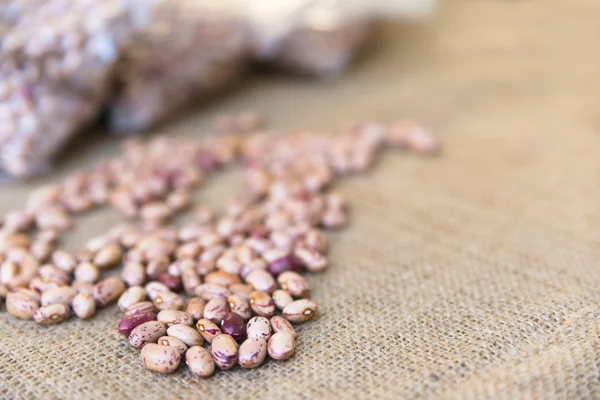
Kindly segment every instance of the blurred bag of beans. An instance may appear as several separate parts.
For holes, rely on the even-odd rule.
[[[422,17],[434,9],[435,0],[347,0],[343,1],[305,0],[224,0],[217,2],[202,0],[0,0],[0,171],[15,177],[25,177],[48,171],[53,158],[74,135],[97,120],[100,113],[105,109],[110,129],[117,132],[142,131],[173,114],[175,110],[194,100],[203,99],[225,89],[243,77],[253,62],[266,63],[291,71],[319,78],[336,76],[344,70],[369,36],[373,22],[382,17],[402,15]]]

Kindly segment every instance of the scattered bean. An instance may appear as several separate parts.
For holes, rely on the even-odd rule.
[[[317,305],[313,302],[307,299],[302,299],[294,302],[285,307],[282,312],[284,317],[290,321],[294,323],[300,323],[305,322],[311,319],[314,315],[317,309]]]
[[[246,330],[248,338],[260,338],[266,340],[270,339],[271,333],[271,326],[268,319],[264,317],[253,317],[247,322]]]
[[[141,352],[142,361],[145,367],[149,370],[160,373],[172,373],[177,370],[181,361],[181,354],[179,350],[174,347],[161,345],[153,343],[149,343],[144,345]]]
[[[187,325],[176,324],[171,326],[167,330],[167,334],[172,337],[177,338],[189,347],[202,345],[204,341],[200,333],[195,329]]]
[[[231,369],[236,364],[238,356],[238,347],[234,338],[226,334],[220,334],[213,339],[211,345],[211,352],[216,364],[220,369],[225,370]]]
[[[268,353],[271,358],[278,360],[285,360],[291,357],[295,350],[296,342],[295,336],[289,333],[285,332],[277,332],[272,335],[268,342]]]
[[[215,363],[209,351],[200,346],[194,346],[190,347],[186,353],[186,363],[193,374],[200,377],[207,377],[211,376],[214,372],[215,368]]]
[[[158,339],[166,334],[167,327],[161,322],[157,321],[148,321],[137,326],[132,330],[129,336],[129,342],[132,347],[136,348],[140,348],[144,347],[147,343],[156,343]]]

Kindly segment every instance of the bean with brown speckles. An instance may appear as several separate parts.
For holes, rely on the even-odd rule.
[[[228,301],[231,312],[236,313],[245,320],[251,319],[252,313],[248,300],[239,295],[233,294],[228,297]]]
[[[206,305],[204,311],[204,318],[212,321],[217,324],[219,324],[223,318],[229,311],[229,306],[226,299],[221,298],[217,298],[209,301]]]
[[[6,302],[6,308],[9,314],[17,318],[22,319],[32,319],[36,310],[39,308],[39,302],[25,295],[14,292],[7,293]]]
[[[248,322],[246,327],[246,331],[248,338],[260,338],[266,340],[270,339],[271,333],[271,326],[268,319],[264,317],[252,317]]]
[[[241,283],[239,275],[223,271],[216,271],[208,273],[205,277],[205,282],[208,284],[216,284],[220,286],[228,288],[233,284],[237,283]]]
[[[210,284],[206,283],[197,286],[195,290],[195,295],[205,300],[209,301],[213,299],[225,299],[229,296],[230,292],[228,288],[215,284]]]
[[[296,332],[292,325],[288,320],[281,316],[275,316],[271,318],[270,323],[273,332],[286,332],[292,334],[296,338]]]
[[[148,343],[142,348],[141,355],[142,361],[145,367],[149,370],[160,373],[171,373],[177,370],[181,361],[181,353],[174,347],[166,346],[153,343]]]
[[[133,315],[138,313],[149,312],[155,312],[156,309],[153,303],[149,301],[143,301],[131,305],[125,312],[125,316]]]
[[[184,268],[181,272],[181,277],[183,286],[187,294],[193,296],[195,295],[196,288],[201,284],[201,280],[197,272],[192,268]]]
[[[129,336],[129,342],[132,347],[136,348],[140,348],[144,347],[147,343],[155,343],[158,339],[166,334],[167,328],[164,324],[158,321],[149,321],[135,327],[131,332]]]
[[[41,305],[46,306],[52,304],[63,304],[69,307],[74,297],[78,294],[77,290],[69,286],[63,286],[51,289],[46,291],[42,293],[41,298]]]
[[[192,327],[185,325],[178,324],[170,326],[167,330],[167,335],[178,339],[184,343],[189,347],[202,345],[204,341],[202,336],[197,330]]]
[[[93,263],[100,269],[104,269],[112,267],[120,263],[123,255],[123,251],[119,245],[114,243],[111,243],[104,247],[104,248],[97,252],[93,259]]]
[[[313,302],[307,299],[301,299],[303,300],[298,300],[289,305],[284,308],[282,312],[284,317],[293,323],[300,323],[305,322],[311,319],[314,315],[317,309],[317,305]]]
[[[127,288],[119,298],[118,303],[119,308],[124,312],[132,306],[132,305],[146,300],[147,296],[146,290],[140,286],[134,286]]]
[[[270,293],[274,291],[276,287],[275,279],[273,277],[269,272],[265,270],[260,269],[252,272],[246,277],[246,282],[253,287],[258,291]]]
[[[155,297],[153,301],[156,307],[161,310],[181,310],[184,305],[184,301],[182,297],[175,293],[168,291],[170,292],[166,292],[160,293]]]
[[[97,305],[101,306],[105,306],[118,300],[118,299],[125,290],[126,286],[123,280],[117,277],[112,276],[101,281],[94,286],[93,292],[93,296],[96,301]]]
[[[246,284],[234,284],[230,286],[230,290],[232,294],[238,295],[246,299],[247,300],[249,300],[251,294],[254,290],[255,289],[251,286]]]
[[[251,294],[249,302],[252,310],[260,316],[267,317],[272,317],[275,313],[275,306],[271,297],[268,293],[256,291]]]
[[[294,300],[290,294],[285,290],[280,289],[275,291],[274,290],[272,297],[275,305],[279,310],[283,310],[287,305],[291,304]]]
[[[247,338],[241,345],[239,349],[239,363],[241,367],[250,369],[251,368],[255,368],[261,365],[266,358],[267,352],[267,340],[260,338]]]
[[[295,338],[292,334],[285,332],[277,332],[271,336],[268,342],[268,352],[270,357],[277,360],[284,360],[290,358],[293,354],[295,350]]]
[[[92,317],[96,312],[96,304],[94,299],[92,295],[87,293],[78,293],[73,299],[71,305],[74,313],[78,318],[83,319],[87,319]]]
[[[176,310],[163,310],[158,313],[157,319],[161,322],[168,326],[179,324],[190,326],[192,327],[194,322],[192,317],[188,314],[182,311]]]
[[[277,280],[281,287],[283,289],[290,293],[293,297],[300,298],[307,298],[310,294],[310,286],[306,280],[306,279],[296,272],[292,271],[287,271],[282,273],[278,276]]]
[[[207,319],[200,319],[196,325],[197,329],[204,339],[205,340],[210,343],[214,340],[213,339],[222,333],[218,325],[211,321]]]
[[[185,311],[188,314],[196,321],[202,318],[204,314],[204,310],[206,303],[203,299],[196,297],[191,297],[188,301]]]
[[[119,333],[126,336],[129,336],[133,329],[142,324],[151,321],[157,321],[157,315],[153,312],[145,312],[143,313],[137,313],[132,315],[126,316],[121,320],[118,326]]]
[[[159,294],[164,293],[171,292],[171,291],[167,286],[162,283],[154,281],[153,282],[149,282],[145,287],[148,297],[152,300],[154,300]]]
[[[143,264],[136,262],[127,262],[124,267],[121,274],[122,279],[130,286],[143,285],[146,279],[145,270]]]
[[[157,344],[165,346],[173,347],[179,351],[181,355],[184,355],[188,349],[188,348],[185,343],[184,343],[180,340],[174,337],[166,336],[162,336],[164,337],[159,338]]]
[[[59,323],[69,318],[71,314],[69,306],[63,304],[57,303],[58,304],[53,304],[42,307],[36,310],[33,316],[34,321],[39,324],[43,325],[47,325]]]
[[[190,347],[186,353],[186,363],[193,374],[200,377],[207,377],[211,376],[214,372],[215,368],[215,363],[211,355],[207,350],[202,347],[198,346]]]
[[[238,346],[235,340],[230,335],[222,334],[214,338],[211,344],[211,352],[216,364],[220,369],[225,370],[231,369],[236,364],[238,356]]]

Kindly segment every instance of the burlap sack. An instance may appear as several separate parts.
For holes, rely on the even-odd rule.
[[[331,267],[325,274],[310,276],[315,300],[323,306],[319,318],[300,327],[297,354],[287,362],[271,362],[256,370],[219,373],[207,381],[193,377],[186,369],[167,377],[144,371],[138,355],[115,330],[120,313],[114,306],[87,323],[73,319],[59,326],[45,327],[15,320],[0,311],[0,396],[53,399],[126,398],[279,399],[520,398],[551,399],[600,398],[600,272],[598,268],[600,227],[600,144],[598,103],[600,59],[595,47],[600,31],[600,4],[594,0],[549,1],[543,2],[449,1],[433,27],[387,27],[382,50],[341,81],[336,91],[266,78],[214,108],[169,127],[173,133],[193,135],[207,127],[214,111],[254,106],[266,112],[276,126],[333,126],[343,119],[392,119],[400,114],[414,116],[442,135],[444,154],[439,159],[425,160],[402,154],[386,154],[370,174],[346,180],[340,186],[352,203],[352,222],[347,230],[331,235]],[[115,150],[116,138],[71,151],[72,159],[60,167],[60,174]],[[235,190],[239,175],[226,174],[200,190],[199,199],[212,204]],[[1,212],[21,203],[29,187],[2,187]],[[95,214],[85,219],[81,232],[99,232],[117,218]]]

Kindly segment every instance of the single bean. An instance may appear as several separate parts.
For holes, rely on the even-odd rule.
[[[41,325],[46,325],[59,323],[69,318],[71,314],[69,306],[63,304],[57,303],[41,307],[34,312],[33,318],[35,322]]]
[[[193,374],[200,377],[207,377],[211,376],[214,372],[215,368],[215,363],[210,353],[204,348],[200,346],[194,346],[190,347],[186,353],[186,363]]]
[[[207,342],[211,343],[214,338],[222,333],[218,325],[211,321],[207,319],[200,319],[196,325],[197,329],[202,336]]]
[[[158,281],[166,285],[171,290],[175,292],[178,292],[182,290],[182,280],[177,276],[172,275],[167,272],[160,274],[158,278]]]
[[[157,308],[161,310],[181,310],[184,305],[184,301],[182,297],[175,293],[168,291],[170,292],[164,292],[157,295],[154,299],[154,303]]]
[[[71,273],[74,269],[77,264],[77,261],[74,256],[67,252],[63,250],[56,250],[52,255],[52,260],[54,265],[61,270],[67,273]]]
[[[155,312],[156,309],[153,303],[149,301],[143,301],[130,305],[125,312],[125,316],[133,315],[138,313],[151,312]]]
[[[251,294],[254,290],[252,286],[245,284],[235,284],[230,287],[230,289],[232,294],[238,295],[246,299],[247,300],[249,300]]]
[[[282,273],[278,276],[277,280],[282,289],[283,289],[290,293],[293,297],[300,298],[305,298],[310,296],[310,286],[306,279],[296,272],[291,271],[287,271]]]
[[[151,371],[161,373],[172,373],[177,370],[181,361],[181,354],[177,348],[152,343],[148,343],[142,348],[141,355],[142,361],[145,367],[146,368]]]
[[[185,311],[187,314],[191,315],[195,322],[200,319],[203,318],[206,301],[198,297],[191,297],[188,301]]]
[[[90,262],[80,262],[75,268],[74,275],[76,280],[85,281],[94,283],[97,282],[100,277],[100,272],[96,266]]]
[[[301,323],[310,320],[314,315],[317,309],[317,305],[313,302],[307,299],[302,299],[294,302],[284,308],[282,312],[284,317],[293,323]]]
[[[279,316],[275,316],[271,318],[270,323],[273,332],[286,332],[292,334],[295,338],[296,336],[296,332],[290,322],[283,317]]]
[[[270,357],[277,360],[285,360],[291,357],[294,353],[296,344],[295,342],[295,338],[292,334],[285,332],[277,332],[271,336],[268,342],[268,352]]]
[[[271,330],[271,326],[268,319],[264,317],[252,317],[248,322],[246,328],[248,338],[260,338],[265,340],[269,339],[272,333]]]
[[[214,299],[226,299],[230,293],[229,289],[219,285],[213,284],[206,284],[206,283],[197,286],[195,290],[195,295],[204,299],[208,301]]]
[[[157,321],[157,315],[153,312],[144,312],[142,313],[137,313],[132,315],[126,316],[121,320],[118,326],[119,333],[126,336],[130,335],[133,329],[142,324],[151,321]]]
[[[301,260],[305,267],[309,270],[314,272],[318,272],[322,271],[326,269],[328,265],[326,257],[322,254],[314,250],[299,246],[295,249],[294,253],[297,258]]]
[[[170,326],[167,330],[167,335],[178,339],[189,347],[202,345],[204,341],[201,335],[195,328],[185,325],[179,324]]]
[[[274,291],[272,297],[275,305],[279,310],[283,310],[286,306],[290,304],[294,301],[291,295],[285,290],[279,289],[281,290],[278,290]]]
[[[7,293],[6,302],[6,308],[9,314],[17,318],[22,319],[32,319],[36,310],[39,308],[39,302],[25,295],[19,293],[13,292]]]
[[[233,294],[228,297],[228,301],[231,312],[236,313],[245,320],[249,320],[252,316],[252,312],[248,300],[239,295]]]
[[[188,349],[188,348],[185,343],[184,343],[180,340],[174,337],[166,336],[162,336],[164,337],[159,338],[157,343],[160,345],[172,347],[176,349],[180,352],[181,355],[184,355]]]
[[[93,294],[93,290],[94,284],[90,282],[76,280],[71,284],[71,288],[72,287],[78,291],[78,293],[85,293],[91,295]]]
[[[54,281],[59,282],[65,285],[69,283],[71,280],[70,274],[54,266],[49,264],[45,264],[38,269],[38,273],[40,277],[48,279]]]
[[[157,319],[168,327],[172,325],[179,324],[190,326],[193,326],[194,321],[192,317],[188,314],[182,311],[176,310],[163,310],[158,313]]]
[[[129,336],[129,342],[132,347],[137,348],[141,348],[149,343],[155,343],[158,339],[166,334],[167,327],[162,323],[158,321],[148,321],[137,326],[132,330]]]
[[[224,317],[229,311],[229,306],[226,299],[221,298],[217,298],[209,301],[206,305],[204,311],[204,318],[212,321],[218,325]]]
[[[113,276],[105,279],[96,284],[93,289],[93,296],[96,301],[97,305],[101,306],[105,306],[118,300],[118,299],[125,290],[126,286],[124,281],[122,279]]]
[[[152,301],[161,293],[165,293],[170,292],[170,289],[165,285],[164,284],[159,282],[154,281],[147,284],[146,284],[145,288],[148,296]]]
[[[92,295],[87,293],[78,293],[73,299],[71,305],[74,313],[78,318],[83,319],[87,319],[92,317],[96,312],[96,304],[94,299]]]
[[[249,263],[245,264],[240,272],[241,277],[245,280],[247,279],[250,274],[257,270],[262,270],[266,271],[268,268],[267,264],[264,260],[260,259],[255,259]]]
[[[256,290],[262,292],[270,293],[274,291],[276,287],[275,280],[271,274],[265,270],[255,270],[249,274],[246,278],[246,282],[250,285]]]
[[[210,284],[215,284],[224,287],[229,288],[233,284],[237,283],[241,283],[239,275],[226,272],[222,271],[213,271],[215,272],[208,273],[205,277],[205,283]]]
[[[167,273],[169,266],[169,258],[165,256],[161,256],[160,258],[156,258],[150,259],[147,264],[146,269],[146,274],[149,278],[153,280],[157,280],[163,273]]]
[[[221,321],[221,331],[225,334],[229,334],[237,341],[243,340],[246,335],[246,325],[244,319],[235,313],[227,313]]]
[[[328,249],[328,242],[326,237],[324,233],[319,230],[315,229],[311,229],[304,235],[304,243],[306,247],[310,250],[316,251],[321,254],[326,254]]]
[[[225,370],[231,369],[236,364],[238,355],[238,347],[236,341],[230,335],[222,334],[214,338],[211,344],[211,352],[216,364],[220,369]]]
[[[241,367],[249,369],[251,368],[255,368],[261,365],[265,359],[267,354],[267,340],[260,338],[247,338],[241,345],[239,349],[239,363]]]
[[[251,295],[249,300],[250,306],[253,311],[260,316],[271,318],[275,313],[275,306],[271,297],[268,293],[258,291],[254,291]]]
[[[139,286],[132,286],[125,290],[119,298],[118,303],[119,308],[124,312],[128,309],[134,304],[147,300],[147,295],[146,291],[143,287]]]
[[[60,287],[48,290],[42,293],[41,298],[41,305],[46,306],[52,304],[63,304],[69,306],[74,298],[78,293],[76,289],[69,286]]]
[[[18,287],[13,289],[13,293],[18,293],[38,302],[40,302],[41,301],[41,297],[40,293],[35,290],[25,288],[21,287]]]
[[[140,286],[145,283],[146,277],[144,266],[139,262],[127,262],[124,267],[121,274],[122,279],[130,286]]]
[[[288,271],[300,271],[302,267],[302,263],[296,256],[292,255],[287,255],[277,259],[270,263],[269,268],[270,271],[273,276],[278,277],[282,273]]]

